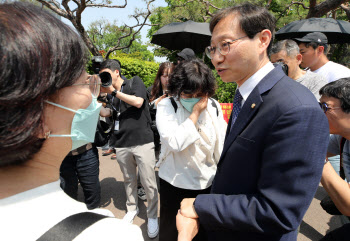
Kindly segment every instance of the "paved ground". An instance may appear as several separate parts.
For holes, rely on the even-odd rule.
[[[102,193],[101,198],[101,203],[103,207],[113,212],[117,218],[122,218],[126,212],[126,205],[125,207],[126,197],[123,184],[123,177],[118,164],[116,160],[111,160],[110,156],[104,157],[100,155],[100,170],[101,189]],[[318,190],[312,202],[310,207],[305,216],[300,228],[300,233],[298,237],[298,241],[318,240],[331,230],[335,229],[341,225],[338,217],[328,215],[321,207],[319,204],[326,193],[322,186],[319,186]],[[147,220],[146,211],[147,202],[139,200],[139,207],[140,211],[139,215],[135,219],[133,223],[141,227],[145,240],[150,240],[147,235],[147,226],[145,222]],[[82,199],[81,190],[79,194],[79,199]],[[152,240],[158,241],[158,237]],[[100,154],[103,152],[100,149]]]

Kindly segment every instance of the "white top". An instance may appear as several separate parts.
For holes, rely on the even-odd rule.
[[[89,211],[86,207],[86,205],[71,198],[63,192],[59,185],[59,180],[16,195],[6,198],[0,200],[0,240],[12,241],[26,240],[36,240],[48,230],[59,222],[67,217],[77,213]],[[74,240],[78,241],[95,240],[122,240],[126,241],[133,240],[144,240],[140,229],[138,226],[127,223],[114,217],[110,211],[105,209],[95,209],[90,211],[96,213],[102,214],[114,218],[105,218],[95,223],[78,235]]]
[[[239,87],[238,88],[240,93],[243,98],[242,102],[241,103],[241,107],[242,107],[252,91],[258,84],[268,73],[274,69],[273,63],[269,62],[261,68],[254,74],[248,79]]]
[[[169,98],[164,99],[158,103],[156,118],[157,128],[160,134],[161,146],[161,151],[157,165],[160,166],[159,171],[159,177],[176,187],[191,190],[201,190],[211,186],[217,167],[223,147],[227,124],[223,117],[223,114],[219,103],[212,99],[208,100],[207,110],[202,111],[195,126],[189,118],[190,114],[175,97],[175,100],[178,107],[176,114]],[[217,109],[211,104],[212,100],[216,103]],[[220,112],[217,117],[217,110]]]
[[[318,101],[320,98],[319,91],[322,87],[328,83],[328,80],[323,76],[319,74],[317,74],[308,70],[305,74],[296,80],[299,83],[303,85],[309,89],[315,96]]]
[[[331,82],[335,81],[341,78],[343,78],[350,77],[350,69],[344,66],[334,62],[330,61],[318,69],[314,71],[313,72],[323,76],[328,80],[328,83]]]

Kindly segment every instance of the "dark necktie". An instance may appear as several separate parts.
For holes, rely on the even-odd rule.
[[[234,97],[233,104],[232,117],[231,128],[231,130],[236,120],[241,109],[241,105],[243,98],[240,93],[238,89],[237,90]]]

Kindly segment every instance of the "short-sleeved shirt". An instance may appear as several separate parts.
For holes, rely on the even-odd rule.
[[[344,66],[337,63],[335,63],[331,61],[330,61],[318,69],[314,71],[313,72],[323,76],[328,80],[328,83],[335,81],[341,78],[345,78],[350,77],[350,69]]]
[[[118,112],[120,109],[119,124],[119,130],[115,132],[116,136],[116,140],[113,146],[117,148],[122,147],[128,147],[142,145],[153,142],[153,133],[151,129],[151,119],[148,108],[148,100],[147,95],[146,88],[142,80],[137,76],[135,76],[132,81],[132,83],[130,86],[130,80],[124,79],[121,91],[126,94],[135,96],[143,98],[144,100],[142,107],[138,108],[128,104],[117,97],[113,99],[113,104]]]
[[[346,139],[344,146],[342,157],[343,166],[346,179],[347,179],[348,183],[350,183],[350,142],[347,140]],[[330,153],[338,155],[340,152],[340,145],[342,137],[339,135],[330,135],[330,137],[328,149],[327,151]]]

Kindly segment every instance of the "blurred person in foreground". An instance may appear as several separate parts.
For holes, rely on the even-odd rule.
[[[156,120],[162,144],[158,165],[159,166],[160,188],[160,240],[177,241],[176,215],[183,198],[193,198],[200,194],[209,194],[213,179],[216,172],[217,166],[222,150],[227,124],[224,119],[219,103],[210,97],[215,94],[216,86],[216,81],[212,73],[212,70],[199,59],[191,59],[193,60],[183,62],[177,65],[169,80],[168,90],[175,104],[168,98],[162,100],[158,103]],[[204,230],[201,230],[193,240],[207,240]]]
[[[211,194],[201,194],[194,198],[181,201],[181,210],[177,216],[177,222],[179,233],[179,240],[190,240],[196,232],[199,222],[207,231],[209,240],[245,240],[288,241],[297,240],[297,229],[316,192],[320,181],[329,138],[328,123],[313,94],[305,87],[285,75],[280,66],[275,68],[267,56],[272,44],[276,19],[264,8],[248,3],[220,10],[211,20],[210,29],[212,33],[211,46],[207,47],[206,52],[224,82],[236,82],[238,86],[233,103],[233,109],[228,126],[224,146],[211,189]]]
[[[279,41],[272,46],[270,53],[270,58],[272,63],[281,62],[288,66],[288,76],[309,89],[315,96],[317,100],[320,98],[319,93],[319,89],[329,82],[324,77],[315,73],[308,71],[302,70],[299,66],[302,61],[302,56],[299,52],[299,48],[296,42],[292,40],[288,39]]]
[[[95,81],[85,71],[88,53],[86,47],[80,37],[68,26],[44,10],[29,3],[16,2],[0,5],[1,56],[0,63],[0,172],[0,224],[2,228],[0,240],[36,240],[40,238],[44,240],[53,239],[57,236],[45,236],[50,229],[62,223],[69,227],[57,229],[60,239],[73,240],[110,240],[116,237],[120,240],[143,240],[141,231],[138,227],[113,218],[111,211],[98,209],[89,213],[84,203],[73,200],[61,190],[59,183],[59,167],[68,152],[94,140],[96,126],[101,106],[95,99],[99,93],[100,83]],[[85,226],[86,221],[91,226]]]
[[[350,216],[350,141],[350,78],[344,78],[325,85],[320,91],[320,104],[328,120],[330,132],[331,135],[327,153],[327,158],[325,162],[321,181],[322,185],[325,189],[339,211],[346,216]],[[345,224],[345,225],[328,233],[322,240],[323,241],[338,240],[336,241],[349,240],[350,230],[350,224]],[[328,160],[328,157],[340,154],[342,148],[342,166],[346,180],[344,180],[337,174]],[[341,142],[345,141],[341,149]]]

